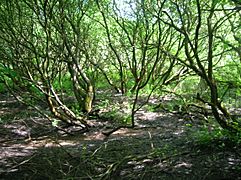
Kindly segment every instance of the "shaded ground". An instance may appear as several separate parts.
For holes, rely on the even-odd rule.
[[[168,113],[163,111],[155,112],[140,111],[136,116],[137,127],[133,129],[120,129],[107,138],[101,132],[109,129],[116,120],[91,120],[94,127],[89,132],[82,134],[77,133],[73,136],[58,132],[50,126],[48,121],[41,117],[30,109],[16,102],[11,96],[0,95],[0,104],[0,179],[106,179],[198,179],[241,179],[241,148],[225,138],[210,138],[213,133],[212,127],[208,127],[209,131],[203,130],[203,122],[195,118],[188,119],[181,115]],[[116,100],[124,106],[124,100],[120,98]]]

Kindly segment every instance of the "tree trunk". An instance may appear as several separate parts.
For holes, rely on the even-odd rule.
[[[91,112],[92,108],[92,104],[94,99],[94,89],[92,85],[88,85],[87,90],[85,97],[84,104],[85,104],[84,108],[84,112],[88,113]]]
[[[218,99],[218,93],[216,83],[213,81],[211,81],[209,85],[210,86],[211,100],[211,106],[212,112],[216,120],[223,129],[226,129],[232,132],[236,132],[239,130],[234,126],[229,122],[235,122],[235,120],[231,118],[230,114],[229,113],[226,108],[222,106],[220,101]],[[219,112],[217,111],[221,111],[223,115],[223,117],[221,117]]]

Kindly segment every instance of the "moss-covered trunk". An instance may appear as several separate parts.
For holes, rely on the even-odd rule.
[[[87,113],[91,112],[92,108],[92,104],[94,99],[94,89],[92,85],[90,83],[87,88],[87,90],[84,101],[84,111]]]
[[[214,80],[211,80],[209,84],[211,96],[211,104],[212,112],[215,118],[221,127],[230,131],[235,132],[240,131],[240,127],[234,125],[236,121],[236,120],[231,118],[230,114],[227,109],[223,106],[222,106],[221,102],[218,97],[218,93],[217,86]],[[219,112],[219,110],[222,114],[222,117]]]

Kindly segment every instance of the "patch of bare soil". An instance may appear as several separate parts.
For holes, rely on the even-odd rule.
[[[195,135],[201,130],[203,122],[192,118],[188,120],[182,115],[163,112],[153,112],[141,111],[136,114],[136,127],[133,129],[120,129],[107,137],[102,134],[106,127],[111,127],[113,122],[101,119],[90,120],[94,126],[89,132],[76,134],[72,136],[57,131],[50,125],[48,121],[30,109],[16,102],[11,96],[0,95],[0,116],[1,120],[0,129],[0,179],[149,179],[223,179],[241,179],[241,148],[227,139],[214,139],[203,143],[198,140]]]

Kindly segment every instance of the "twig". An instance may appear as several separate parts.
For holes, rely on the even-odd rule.
[[[28,162],[34,157],[37,155],[35,154],[28,159],[23,161],[18,164],[13,166],[7,171],[8,173],[12,171],[10,170],[12,170]]]
[[[139,161],[149,157],[152,156],[155,158],[156,154],[155,152],[151,152],[151,153],[143,155],[138,156],[134,156],[132,155],[124,157],[121,161],[115,162],[109,165],[108,166],[106,171],[100,175],[100,179],[109,179],[114,172],[116,172],[121,165],[131,160],[135,161]],[[161,159],[158,160],[162,161],[166,161],[166,160],[174,157],[181,156],[189,154],[191,154],[190,151],[185,151],[187,152],[184,152],[176,154],[161,158]]]

